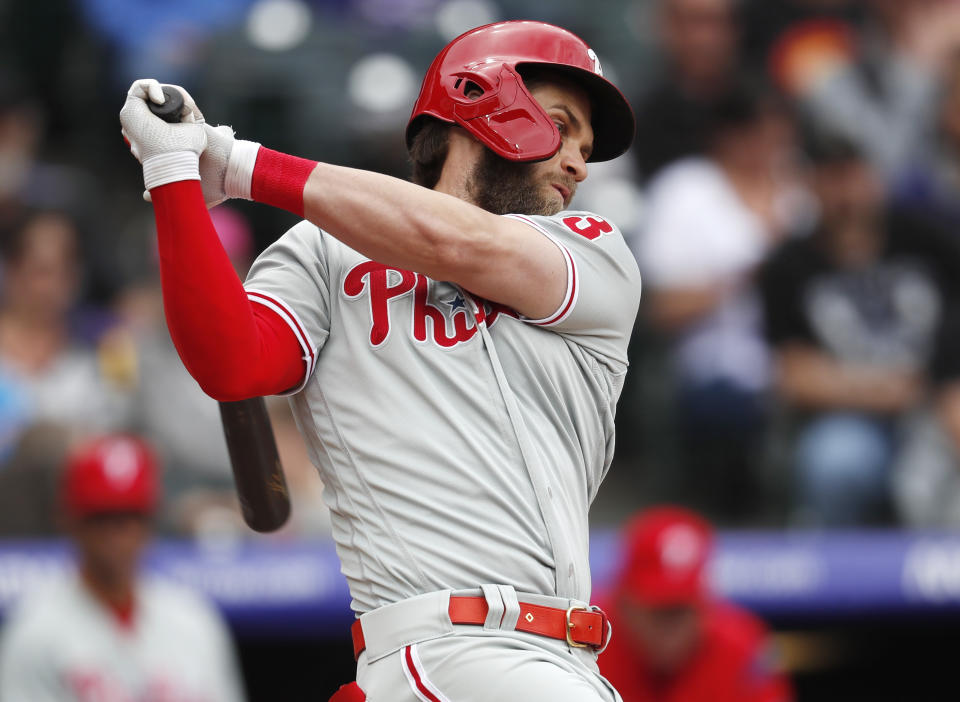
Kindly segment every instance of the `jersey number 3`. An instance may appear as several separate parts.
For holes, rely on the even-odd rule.
[[[599,217],[571,216],[564,218],[562,221],[571,231],[582,236],[591,241],[595,240],[613,231],[613,226],[605,220]]]

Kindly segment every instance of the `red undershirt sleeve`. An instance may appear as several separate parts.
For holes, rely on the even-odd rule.
[[[299,342],[288,324],[273,310],[249,301],[242,284],[220,242],[205,205],[199,180],[173,182],[151,190],[158,233],[160,268],[165,313],[171,337],[185,366],[207,394],[218,400],[230,401],[281,393],[299,386],[307,369]]]

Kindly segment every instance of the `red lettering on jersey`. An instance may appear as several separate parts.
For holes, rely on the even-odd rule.
[[[67,672],[66,679],[71,692],[79,702],[132,702],[132,697],[114,681],[110,680],[101,672],[93,670],[73,670]]]
[[[379,263],[369,261],[358,265],[348,272],[343,285],[344,292],[351,297],[357,297],[369,286],[371,317],[372,322],[370,334],[371,344],[376,347],[385,342],[390,330],[389,307],[390,300],[408,293],[416,287],[417,274],[401,269],[391,268]],[[400,275],[400,280],[394,285],[390,285],[389,270]]]
[[[77,702],[151,702],[203,702],[210,698],[182,690],[179,684],[172,680],[156,676],[149,680],[141,691],[134,696],[127,688],[101,671],[93,670],[71,670],[66,673],[67,684]]]
[[[611,224],[602,218],[594,216],[589,217],[579,216],[564,217],[562,221],[570,230],[592,241],[597,239],[606,234],[613,232],[614,228]]]
[[[517,316],[516,312],[502,305],[475,298],[466,293],[457,293],[453,299],[443,302],[452,309],[447,313],[445,308],[429,303],[430,280],[425,276],[408,271],[389,267],[369,260],[349,270],[343,281],[343,291],[349,298],[357,298],[365,292],[369,293],[371,322],[370,341],[375,348],[387,339],[391,328],[390,301],[414,291],[412,314],[412,336],[418,342],[432,341],[442,348],[450,348],[470,340],[478,333],[480,323],[490,327],[500,315]],[[472,299],[478,310],[473,314],[469,304]]]
[[[459,343],[467,341],[473,337],[478,331],[478,326],[467,327],[469,319],[465,305],[453,311],[454,332],[452,336],[448,336],[446,318],[441,310],[427,302],[428,281],[426,277],[418,275],[416,286],[413,326],[413,334],[415,339],[420,342],[427,340],[427,320],[432,321],[433,339],[441,348],[450,348]]]

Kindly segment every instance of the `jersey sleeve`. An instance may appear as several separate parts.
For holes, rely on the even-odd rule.
[[[273,311],[283,319],[293,332],[301,346],[305,363],[304,376],[300,384],[283,395],[291,395],[301,391],[313,373],[319,353],[323,347],[329,334],[330,322],[330,289],[332,257],[329,238],[315,225],[305,221],[294,226],[259,256],[251,268],[244,285],[249,300]]]
[[[541,319],[525,319],[527,323],[551,329],[570,338],[596,355],[616,364],[627,364],[627,348],[637,313],[641,292],[641,281],[637,263],[616,226],[602,217],[588,212],[565,211],[554,216],[505,215],[531,226],[552,240],[562,250],[567,266],[567,286],[563,300],[553,314]]]

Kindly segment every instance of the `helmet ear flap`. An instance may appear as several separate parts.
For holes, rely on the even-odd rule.
[[[458,91],[453,108],[454,121],[466,129],[499,156],[512,161],[535,161],[547,159],[554,155],[560,147],[560,135],[554,123],[525,87],[521,77],[513,67],[503,63],[493,85],[477,72],[458,75],[454,83]],[[467,90],[483,90],[479,98],[467,99]],[[483,83],[491,86],[484,91]]]

